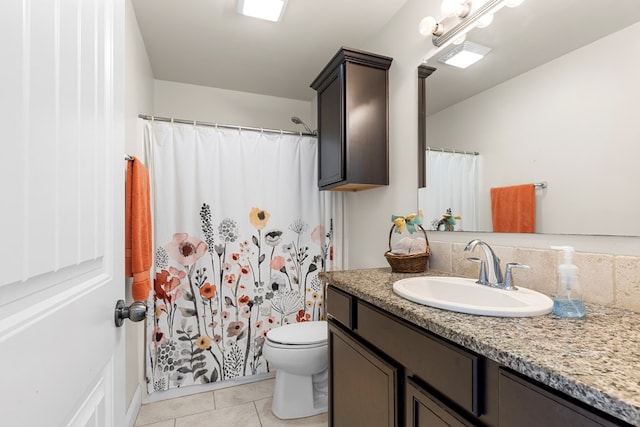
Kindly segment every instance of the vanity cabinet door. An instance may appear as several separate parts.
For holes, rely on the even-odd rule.
[[[499,422],[501,426],[536,427],[540,426],[553,427],[579,426],[584,427],[629,425],[618,421],[609,421],[604,413],[600,416],[593,411],[560,396],[518,375],[501,368],[499,375],[500,400],[499,405]]]
[[[336,427],[398,427],[398,384],[399,378],[398,368],[382,358],[367,348],[339,326],[336,322],[329,319],[329,425]]]
[[[425,390],[409,377],[406,384],[406,426],[411,427],[457,427],[472,426],[473,424],[465,420],[461,417],[453,410],[449,408],[430,393]]]

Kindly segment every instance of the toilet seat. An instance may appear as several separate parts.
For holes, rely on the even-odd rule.
[[[311,348],[326,345],[328,337],[327,325],[326,321],[314,321],[310,322],[302,322],[291,324],[273,329],[268,332],[266,338],[269,343],[278,347],[298,347]]]

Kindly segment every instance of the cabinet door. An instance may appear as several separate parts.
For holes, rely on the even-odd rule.
[[[318,92],[318,127],[319,131],[318,158],[319,175],[318,180],[319,187],[322,188],[346,180],[345,143],[343,119],[344,115],[343,84],[343,66],[339,66],[332,75],[328,77],[327,82]]]
[[[406,385],[406,418],[408,427],[443,427],[454,426],[458,427],[471,426],[474,424],[468,422],[429,393],[408,377]]]
[[[336,427],[356,427],[360,426],[375,427],[398,427],[398,369],[365,347],[330,319],[329,324],[329,415],[330,425]]]

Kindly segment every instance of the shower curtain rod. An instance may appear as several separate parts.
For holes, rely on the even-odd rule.
[[[445,148],[435,148],[426,146],[426,151],[430,151],[443,152],[458,154],[479,155],[480,153],[476,151],[470,151],[472,152],[462,150],[458,150]]]
[[[194,120],[178,119],[149,115],[139,114],[138,117],[145,120],[167,122],[184,124],[188,124],[211,127],[230,129],[245,130],[268,133],[272,133],[292,135],[309,136],[317,137],[318,136],[311,133],[282,130],[244,126],[214,123],[198,121]]]

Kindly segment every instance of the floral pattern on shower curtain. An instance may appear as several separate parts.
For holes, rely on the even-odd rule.
[[[324,269],[332,234],[331,227],[320,224],[318,203],[319,192],[315,183],[316,169],[315,138],[281,135],[265,135],[256,132],[220,130],[196,126],[161,123],[146,124],[147,145],[151,156],[154,202],[155,278],[148,319],[147,379],[149,392],[232,379],[269,372],[269,367],[261,352],[268,330],[290,323],[324,319],[324,295],[318,272]]]

